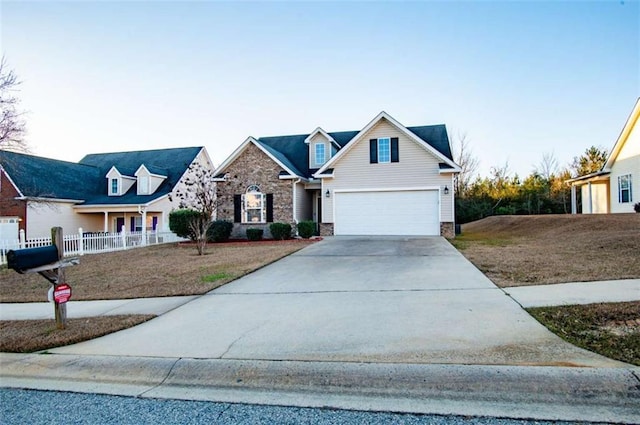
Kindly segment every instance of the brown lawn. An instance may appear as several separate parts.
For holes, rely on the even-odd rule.
[[[79,265],[68,269],[67,279],[73,290],[72,300],[90,300],[203,294],[230,281],[275,261],[312,243],[311,241],[291,240],[287,241],[241,242],[209,245],[205,256],[198,256],[195,247],[187,245],[164,245],[119,252],[83,256]],[[0,352],[33,352],[84,341],[134,326],[155,317],[151,315],[124,315],[71,319],[67,320],[66,329],[58,330],[53,320],[0,321]],[[20,275],[3,267],[0,271],[0,302],[24,302],[45,301],[49,283],[38,275]]]
[[[0,321],[0,352],[32,352],[79,342],[99,337],[120,330],[131,327],[153,318],[153,315],[124,315],[120,316],[107,316],[71,319],[67,319],[65,330],[57,330],[55,320]]]
[[[99,300],[203,294],[230,281],[275,261],[312,243],[306,240],[291,240],[287,241],[240,242],[208,245],[207,255],[198,256],[194,246],[170,244],[102,254],[87,255],[80,258],[80,265],[67,269],[67,281],[72,287],[72,300]],[[26,274],[22,275],[2,267],[0,271],[0,302],[39,302],[46,301],[49,284],[44,278],[36,274]]]
[[[453,243],[460,251],[495,283],[500,287],[559,283],[579,281],[609,280],[631,278],[640,278],[640,213],[626,214],[592,215],[498,216],[491,217],[463,225],[461,234]]]

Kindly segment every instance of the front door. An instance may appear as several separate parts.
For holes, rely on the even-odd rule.
[[[116,227],[115,232],[117,233],[121,232],[125,222],[124,217],[120,217],[116,218]]]

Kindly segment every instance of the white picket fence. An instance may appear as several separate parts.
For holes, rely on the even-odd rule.
[[[108,233],[96,232],[84,233],[81,227],[76,234],[64,234],[64,256],[81,256],[85,254],[92,254],[124,250],[139,247],[184,241],[185,239],[177,236],[174,232],[134,232]],[[52,244],[51,238],[42,238],[26,239],[22,229],[18,240],[0,240],[0,265],[6,264],[6,253],[10,250],[47,246]]]

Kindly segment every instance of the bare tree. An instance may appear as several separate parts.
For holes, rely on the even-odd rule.
[[[207,242],[207,233],[213,222],[217,208],[217,203],[213,169],[204,166],[198,162],[195,162],[190,165],[181,189],[177,189],[173,195],[170,195],[170,200],[178,199],[180,208],[188,208],[199,212],[189,221],[189,226],[194,236],[197,250],[199,255],[204,255]]]
[[[25,124],[22,112],[18,112],[17,108],[19,100],[15,95],[20,82],[14,72],[8,68],[5,58],[0,59],[0,149],[4,150],[25,151],[26,147],[23,137],[25,132]]]
[[[534,173],[538,174],[541,177],[548,181],[551,180],[552,176],[557,175],[558,171],[558,162],[553,152],[544,153],[541,161],[538,165],[534,167]]]
[[[459,174],[457,175],[455,183],[455,193],[460,197],[464,197],[464,196],[470,185],[472,180],[475,176],[479,165],[479,160],[474,156],[469,144],[466,133],[457,135],[457,142],[453,147],[453,151],[454,161],[460,166],[461,170]]]

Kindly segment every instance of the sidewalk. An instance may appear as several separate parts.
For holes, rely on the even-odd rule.
[[[503,288],[504,292],[510,296],[524,308],[554,306],[578,304],[586,304],[610,302],[617,302],[640,301],[640,279],[628,279],[624,280],[589,282],[579,282],[559,284],[512,287]]]
[[[180,296],[178,297],[167,297],[89,301],[68,301],[67,306],[67,318],[75,318],[115,315],[146,314],[161,315],[185,304],[200,296]],[[38,303],[0,303],[0,320],[23,320],[52,319],[54,315],[54,308],[52,303],[46,302]]]
[[[559,284],[512,287],[503,288],[504,292],[525,308],[534,307],[597,303],[604,302],[617,302],[640,301],[640,279],[629,279],[625,280],[588,282],[579,282]],[[68,318],[75,318],[114,315],[139,314],[150,314],[161,315],[195,299],[200,296],[183,296],[179,297],[167,297],[93,301],[69,301],[67,309]],[[42,302],[40,303],[0,303],[0,320],[28,320],[53,318],[53,307],[51,303]]]

